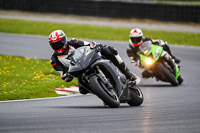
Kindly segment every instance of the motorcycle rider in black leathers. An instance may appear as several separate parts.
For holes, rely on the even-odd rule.
[[[82,46],[89,46],[97,51],[101,52],[101,53],[105,58],[109,59],[112,63],[118,67],[123,74],[124,74],[131,84],[135,84],[135,82],[136,76],[132,73],[129,70],[125,65],[125,64],[119,55],[117,51],[114,47],[104,45],[94,42],[89,42],[76,39],[71,39],[68,41],[67,42],[67,37],[63,31],[61,30],[54,30],[49,36],[49,43],[52,48],[54,51],[54,52],[51,57],[51,63],[54,69],[59,73],[61,77],[64,81],[69,82],[73,80],[73,76],[72,76],[68,74],[68,70],[70,63],[70,58],[69,58],[75,49]],[[81,94],[86,94],[89,92],[83,88],[79,86],[79,90]]]
[[[167,43],[162,40],[154,40],[149,38],[143,37],[143,33],[141,29],[137,28],[135,28],[131,30],[130,33],[129,38],[130,36],[129,43],[129,47],[127,49],[127,54],[129,58],[130,58],[132,63],[134,63],[140,67],[141,67],[140,60],[139,54],[138,56],[137,53],[138,48],[143,42],[150,41],[152,42],[152,44],[158,45],[163,47],[163,50],[168,52],[173,59],[174,59],[176,63],[180,63],[180,60],[173,55],[172,54],[172,53]],[[151,76],[148,71],[143,71],[142,74],[143,78],[147,78]]]

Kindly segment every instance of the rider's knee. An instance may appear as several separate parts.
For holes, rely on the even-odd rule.
[[[108,48],[111,54],[116,55],[118,54],[117,50],[113,47],[112,46],[108,46]]]

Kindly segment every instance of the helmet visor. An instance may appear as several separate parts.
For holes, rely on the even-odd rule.
[[[52,48],[52,49],[57,50],[62,48],[64,44],[60,41],[59,42],[51,43],[50,44]]]
[[[131,39],[132,43],[137,44],[135,43],[140,43],[142,39],[142,37],[131,37]]]
[[[51,49],[57,50],[61,49],[64,45],[66,42],[66,38],[65,36],[62,40],[52,43],[50,43],[50,46],[53,48]]]

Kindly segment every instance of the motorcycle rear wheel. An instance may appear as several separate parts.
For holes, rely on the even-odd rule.
[[[177,79],[179,83],[179,85],[182,84],[183,80],[184,79],[180,76],[182,75],[179,75],[178,79]]]
[[[94,92],[104,103],[110,107],[115,108],[119,107],[120,105],[120,101],[117,95],[115,90],[111,89],[109,90],[103,83],[96,75],[92,75],[94,76],[91,76],[89,80],[90,80],[89,84],[91,88]]]
[[[138,87],[136,84],[135,89],[130,88],[131,99],[133,99],[127,103],[131,106],[140,106],[143,102],[144,99],[143,94],[139,87]]]

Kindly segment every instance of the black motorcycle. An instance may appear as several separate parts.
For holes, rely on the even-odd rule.
[[[94,94],[100,98],[104,103],[104,104],[109,106],[110,107],[116,108],[120,106],[120,103],[127,103],[131,106],[138,106],[142,104],[143,102],[143,95],[140,89],[137,85],[134,85],[130,87],[126,78],[120,71],[110,60],[106,59],[102,56],[100,52],[96,52],[93,48],[91,50],[89,46],[84,46],[75,50],[72,56],[71,55],[71,60],[69,70],[69,74],[77,78],[80,86],[82,87],[91,93]]]

